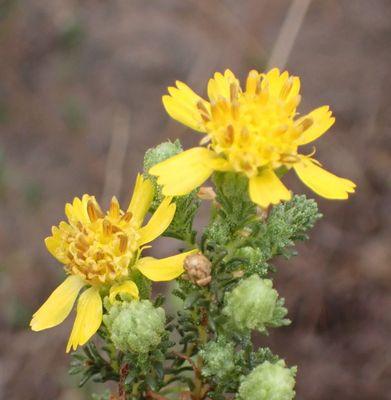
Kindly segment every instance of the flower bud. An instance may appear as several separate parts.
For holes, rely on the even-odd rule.
[[[290,320],[284,319],[287,313],[287,309],[283,306],[284,300],[278,298],[278,292],[273,288],[271,279],[262,279],[257,275],[254,274],[248,278],[243,280],[230,292],[226,296],[226,304],[222,312],[229,317],[234,327],[240,331],[255,329],[266,334],[266,327],[275,327],[288,324]]]
[[[184,268],[186,272],[184,278],[189,280],[194,283],[200,286],[205,286],[210,283],[211,279],[211,269],[212,265],[210,261],[202,254],[194,254],[187,256],[184,262]]]
[[[212,341],[206,344],[200,352],[201,357],[204,361],[204,365],[202,369],[202,374],[206,377],[213,376],[222,379],[235,369],[235,352],[233,344],[228,342],[224,339],[219,339],[216,341]]]
[[[198,191],[197,196],[202,200],[208,200],[210,201],[215,200],[216,196],[216,194],[213,188],[212,187],[202,186]]]
[[[145,153],[144,160],[144,168],[146,172],[154,165],[167,159],[183,151],[179,139],[174,142],[168,141],[160,144],[155,147],[150,149]]]
[[[284,361],[281,360],[274,364],[267,361],[264,362],[258,366],[248,375],[244,377],[238,391],[238,400],[292,400],[295,396],[295,392],[294,388],[295,384],[296,367],[291,368],[287,368]]]
[[[104,316],[104,321],[108,329],[112,341],[116,348],[124,352],[146,353],[157,346],[161,341],[162,336],[165,331],[165,311],[161,308],[155,308],[149,300],[115,303],[110,309],[108,314]]]
[[[245,268],[253,271],[262,272],[267,272],[269,267],[268,263],[266,261],[267,257],[265,257],[265,249],[257,247],[246,246],[240,248],[234,253],[234,257],[236,257],[243,260],[243,262],[246,266]],[[251,233],[244,231],[240,234],[243,236],[247,233],[251,235]]]
[[[156,177],[149,175],[148,172],[151,167],[165,160],[178,154],[183,151],[182,147],[179,140],[174,141],[176,142],[167,141],[160,144],[155,147],[150,149],[145,153],[144,160],[144,170],[145,174],[152,183],[154,187],[154,199],[151,208],[153,210],[155,210],[161,202],[164,197],[161,191],[161,187],[157,183]]]

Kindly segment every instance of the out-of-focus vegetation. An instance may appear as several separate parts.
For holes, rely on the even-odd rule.
[[[186,81],[200,93],[205,89],[201,85],[213,71],[229,67],[242,77],[251,68],[265,68],[291,2],[287,0],[205,1],[188,0],[136,1],[4,0],[0,5],[0,384],[0,398],[11,400],[79,400],[90,399],[94,387],[88,386],[81,391],[67,374],[69,359],[63,352],[70,325],[66,324],[48,333],[35,334],[27,329],[31,314],[62,278],[61,267],[46,252],[42,241],[63,212],[64,203],[83,193],[96,194],[101,201],[107,201],[106,182],[116,178],[117,196],[127,198],[146,149],[166,139],[179,137],[186,146],[197,143],[197,138],[165,115],[160,99],[174,79]],[[328,216],[314,231],[311,241],[299,249],[301,255],[286,265],[280,262],[276,285],[285,298],[294,324],[271,334],[262,344],[269,345],[291,365],[299,364],[297,399],[387,400],[391,389],[391,351],[388,344],[391,327],[391,309],[390,154],[389,127],[390,77],[391,5],[389,0],[322,1],[313,0],[287,60],[287,68],[302,79],[305,102],[300,109],[305,112],[322,103],[329,104],[337,116],[337,123],[318,146],[318,160],[327,154],[327,166],[358,183],[357,194],[347,203],[320,201],[320,211]],[[119,114],[126,114],[125,137],[121,136],[116,121]],[[160,245],[161,255],[167,255],[173,243],[168,240]],[[299,185],[294,178],[288,187]]]

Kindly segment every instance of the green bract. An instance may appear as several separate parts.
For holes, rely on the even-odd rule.
[[[161,341],[162,336],[165,331],[165,311],[161,308],[155,308],[150,301],[146,300],[137,301],[118,303],[114,304],[110,309],[108,314],[104,316],[104,321],[108,329],[112,341],[117,348],[124,352],[146,353],[158,345]]]
[[[248,376],[244,377],[240,386],[237,399],[240,400],[292,400],[295,396],[295,392],[294,388],[295,384],[296,367],[291,368],[287,368],[283,360],[273,364],[267,361],[266,361],[254,369]]]
[[[274,289],[270,279],[262,279],[257,275],[254,274],[248,278],[243,280],[230,292],[226,296],[226,304],[222,312],[228,316],[233,326],[239,331],[256,329],[261,332],[266,332],[266,328],[280,326],[289,323],[289,320],[284,319],[287,313],[287,309],[283,305],[283,299],[278,299],[278,292]]]

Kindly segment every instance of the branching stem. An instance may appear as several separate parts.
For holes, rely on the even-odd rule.
[[[158,400],[169,400],[168,398],[157,393],[151,390],[149,390],[146,394],[147,398]]]
[[[121,400],[126,400],[126,395],[125,380],[128,374],[129,370],[129,364],[125,363],[120,369],[120,376],[118,390],[118,399]]]
[[[196,374],[198,374],[200,372],[197,367],[193,360],[188,356],[184,354],[174,351],[171,353],[180,358],[184,360],[188,361],[191,366]]]

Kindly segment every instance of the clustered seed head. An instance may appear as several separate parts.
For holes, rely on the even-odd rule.
[[[230,292],[226,296],[226,304],[222,312],[228,316],[233,326],[240,331],[256,329],[261,332],[266,332],[266,327],[271,326],[282,325],[288,321],[283,319],[288,311],[281,305],[281,301],[278,298],[278,292],[273,288],[271,279],[262,279],[255,274],[243,280]]]
[[[244,377],[239,388],[238,396],[237,400],[292,400],[295,396],[295,376],[297,371],[297,367],[287,368],[284,361],[281,360],[274,364],[267,361],[256,367],[248,376]]]
[[[184,264],[184,268],[186,272],[183,277],[200,286],[205,286],[209,284],[211,280],[211,271],[212,265],[210,261],[202,254],[193,254],[185,258]]]
[[[143,301],[119,302],[114,304],[110,309],[108,314],[104,316],[104,322],[108,329],[112,341],[116,348],[124,352],[147,353],[159,344],[165,331],[165,323],[166,319],[164,310],[161,308],[155,308],[149,300],[141,300]]]

